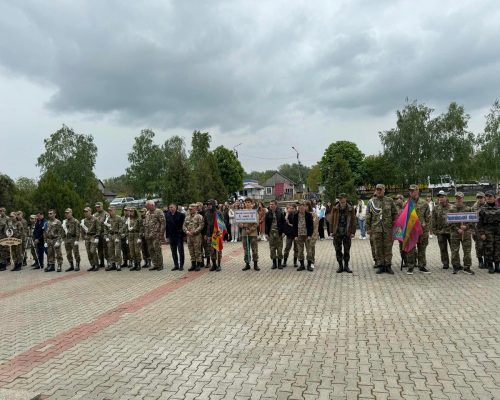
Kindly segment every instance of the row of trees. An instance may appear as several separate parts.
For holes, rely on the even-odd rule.
[[[355,197],[356,188],[381,182],[405,186],[410,183],[426,183],[428,179],[435,181],[442,175],[451,175],[455,181],[485,178],[498,181],[500,173],[500,103],[497,99],[486,117],[485,129],[481,134],[474,134],[468,127],[470,117],[460,105],[452,102],[445,113],[434,116],[434,110],[416,102],[407,102],[403,109],[396,112],[396,127],[379,133],[383,151],[379,154],[365,156],[354,142],[338,141],[328,146],[319,162],[310,167],[296,163],[280,165],[277,170],[295,182],[305,183],[309,191],[317,192],[321,184],[325,187],[327,199],[332,199],[342,191]],[[196,200],[214,198],[221,201],[242,188],[243,178],[252,178],[264,183],[276,170],[244,172],[242,165],[232,151],[222,146],[210,150],[211,137],[208,132],[193,131],[189,155],[183,139],[178,136],[169,137],[163,144],[155,144],[155,132],[145,128],[135,139],[128,157],[129,165],[123,175],[105,180],[106,186],[119,194],[140,197],[162,197],[165,202],[187,203]],[[36,161],[41,173],[39,181],[22,177],[15,182],[6,175],[0,175],[0,205],[32,212],[38,209],[55,208],[60,216],[68,205],[73,206],[76,216],[80,215],[84,206],[102,200],[94,170],[98,150],[91,135],[78,134],[65,125],[44,141],[44,150]]]

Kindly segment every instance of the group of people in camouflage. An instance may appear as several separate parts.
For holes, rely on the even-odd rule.
[[[436,235],[439,244],[442,266],[445,270],[450,268],[449,246],[451,253],[451,264],[454,275],[460,271],[473,276],[471,254],[472,242],[474,238],[479,268],[487,268],[490,273],[500,273],[500,207],[496,200],[494,192],[490,191],[477,193],[475,204],[471,207],[464,204],[464,195],[461,191],[455,194],[456,202],[452,206],[448,202],[448,197],[444,191],[438,192],[438,203],[431,212],[430,202],[421,197],[418,185],[409,185],[409,197],[414,203],[414,208],[422,227],[423,233],[419,238],[415,247],[407,253],[403,251],[400,243],[402,266],[407,268],[407,274],[412,275],[416,267],[422,273],[429,274],[431,270],[427,269],[426,250],[431,232]],[[378,184],[374,195],[368,204],[366,218],[366,228],[370,238],[374,267],[378,269],[377,273],[394,273],[391,267],[392,261],[393,235],[392,229],[397,218],[405,206],[403,195],[397,196],[396,200],[385,195],[385,188],[384,184]],[[447,218],[449,213],[462,213],[465,212],[478,212],[478,223],[448,223]],[[462,248],[463,260],[460,260],[460,248]]]
[[[30,248],[35,268],[42,268],[47,272],[62,270],[63,258],[61,249],[64,245],[69,266],[66,271],[79,271],[80,265],[79,240],[84,241],[90,266],[88,271],[96,271],[102,268],[108,271],[129,267],[133,271],[146,267],[150,270],[164,269],[161,242],[165,238],[169,241],[175,270],[184,270],[184,240],[186,240],[191,260],[189,271],[198,271],[205,267],[213,271],[221,271],[222,251],[212,246],[212,236],[217,215],[222,218],[214,200],[189,205],[187,213],[180,212],[173,203],[164,211],[157,209],[153,201],[146,202],[146,207],[138,210],[133,207],[125,207],[120,217],[113,206],[104,211],[102,202],[96,203],[94,214],[89,206],[84,209],[84,218],[80,221],[76,220],[71,209],[66,209],[63,221],[58,220],[54,210],[48,210],[48,221],[41,212],[31,216],[28,224],[21,211],[11,213],[7,218],[5,208],[0,208],[0,239],[11,237],[20,239],[21,244],[12,246],[13,271],[19,271],[26,262],[26,251]],[[423,230],[415,247],[406,254],[400,245],[402,265],[410,276],[417,267],[420,272],[428,274],[426,251],[431,233],[437,236],[443,269],[450,269],[449,247],[451,251],[451,266],[454,275],[459,271],[472,275],[471,248],[474,240],[479,268],[488,269],[489,273],[500,273],[500,208],[493,192],[478,193],[473,207],[465,206],[463,193],[457,191],[455,205],[450,205],[446,194],[442,190],[438,195],[438,202],[435,206],[421,197],[418,186],[410,184],[409,195]],[[264,231],[269,243],[272,270],[286,267],[293,246],[293,265],[299,271],[315,269],[315,248],[319,230],[319,218],[310,201],[300,201],[281,210],[276,201],[271,201],[264,217]],[[393,198],[386,196],[384,184],[378,184],[366,210],[365,222],[377,274],[392,273],[393,225],[406,204],[402,195]],[[347,195],[342,192],[325,216],[332,237],[338,264],[337,272],[353,273],[349,266],[351,244],[357,229],[356,208],[347,201]],[[261,218],[257,218],[255,222],[236,223],[244,249],[244,271],[250,270],[252,261],[254,271],[259,271],[258,237],[260,233]],[[454,212],[478,212],[478,223],[447,223],[447,214]],[[9,254],[7,246],[0,246],[0,271],[6,270]],[[242,208],[256,209],[253,199],[247,197]],[[44,269],[43,255],[47,254],[47,265]],[[460,247],[464,258],[460,260]]]

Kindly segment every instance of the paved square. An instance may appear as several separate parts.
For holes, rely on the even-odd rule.
[[[476,275],[453,274],[440,268],[437,241],[431,238],[427,254],[431,275],[416,274],[409,276],[399,271],[399,255],[395,244],[394,276],[374,274],[368,241],[353,240],[351,266],[355,274],[337,274],[332,240],[317,242],[316,272],[297,272],[291,265],[283,270],[271,270],[268,243],[259,242],[260,271],[241,272],[243,253],[241,244],[225,244],[222,272],[173,272],[169,247],[162,246],[168,270],[152,272],[146,271],[47,273],[28,270],[0,273],[0,396],[12,389],[40,393],[47,399],[326,399],[361,398],[392,399],[500,399],[500,274],[491,275],[474,267]]]

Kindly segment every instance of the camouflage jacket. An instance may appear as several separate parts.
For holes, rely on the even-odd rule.
[[[17,219],[13,221],[8,219],[6,227],[8,229],[12,229],[13,233],[12,237],[22,239],[23,237],[23,227],[22,222]]]
[[[106,228],[106,233],[112,235],[123,234],[124,224],[123,219],[119,216],[116,215],[112,217],[110,216],[107,223]]]
[[[451,226],[447,222],[447,215],[450,211],[451,208],[448,202],[444,205],[438,204],[436,205],[432,214],[432,230],[434,234],[451,234]]]
[[[4,217],[0,217],[0,238],[5,238],[6,236],[6,230],[9,224],[8,218],[5,215]]]
[[[47,222],[47,229],[44,233],[44,239],[47,240],[59,240],[62,238],[63,232],[61,221],[57,219],[51,220],[49,219]]]
[[[155,238],[162,237],[165,233],[165,227],[166,223],[165,218],[163,211],[159,210],[160,209],[156,209],[152,211],[148,210],[144,222],[144,234],[145,238]]]
[[[92,217],[82,219],[80,226],[82,227],[81,232],[85,239],[92,239],[98,236],[99,236],[99,223],[98,219],[93,216],[90,216]],[[87,230],[84,229],[87,228]]]
[[[63,237],[64,239],[71,240],[78,240],[80,236],[80,232],[81,230],[80,225],[77,219],[73,218],[69,219],[65,219],[62,224],[63,232],[64,232]]]
[[[23,218],[19,220],[22,224],[23,230],[22,237],[23,239],[27,237],[29,233],[28,225],[27,221]]]
[[[463,226],[464,231],[466,234],[470,234],[474,228],[470,225],[472,224],[465,223],[467,224],[454,223],[452,224],[448,224],[452,226],[450,228],[452,233],[458,233],[457,231]],[[454,205],[452,205],[449,212],[470,212],[472,208],[464,204],[460,206]]]
[[[374,197],[368,203],[366,217],[366,228],[368,231],[377,232],[392,233],[392,227],[398,215],[398,211],[394,202],[390,197],[384,197],[381,199]]]
[[[479,220],[477,226],[477,230],[479,235],[485,235],[486,231],[495,231],[500,233],[500,206],[496,205],[485,204],[480,208],[479,213]]]
[[[183,229],[184,233],[190,232],[194,235],[203,233],[202,232],[204,227],[204,219],[200,214],[196,213],[192,215],[188,213],[185,218],[183,226]]]
[[[124,225],[123,230],[126,234],[138,234],[142,233],[143,227],[143,222],[141,218],[127,218]]]
[[[419,198],[415,203],[415,209],[421,223],[424,234],[429,232],[431,221],[431,213],[429,205],[425,199]]]

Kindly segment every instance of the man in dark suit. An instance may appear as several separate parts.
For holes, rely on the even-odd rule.
[[[171,271],[183,270],[184,262],[184,255],[183,238],[184,234],[182,230],[185,218],[185,214],[178,211],[178,206],[174,203],[170,203],[168,211],[164,211],[166,222],[166,236],[169,240],[172,256],[174,263],[174,267]]]

